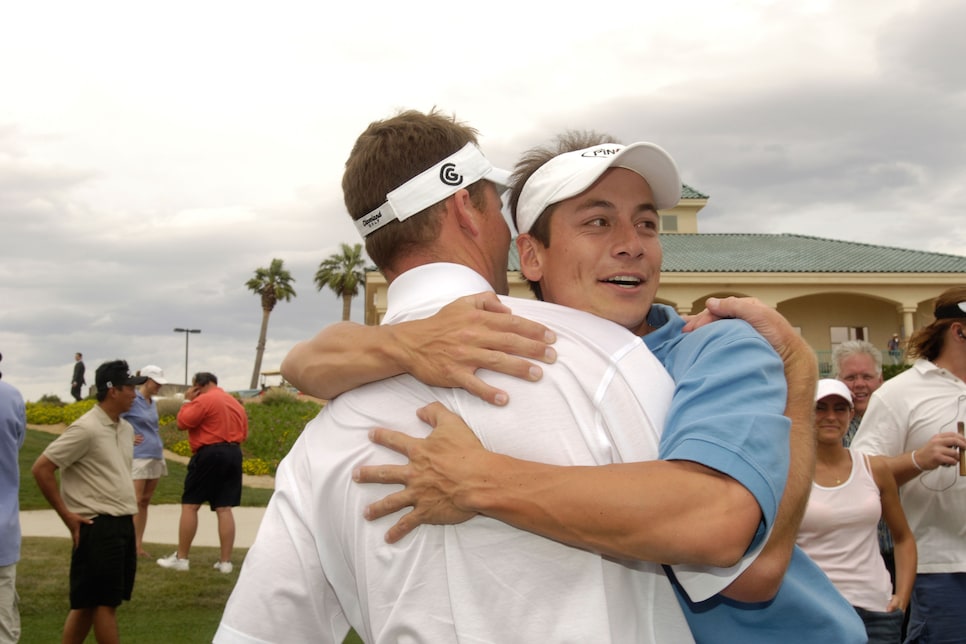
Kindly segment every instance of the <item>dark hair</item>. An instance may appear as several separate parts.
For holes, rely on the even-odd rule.
[[[209,383],[217,385],[218,381],[216,376],[209,372],[197,372],[193,377],[193,385],[200,387],[206,386]]]
[[[940,355],[944,347],[946,333],[953,323],[966,324],[966,315],[962,318],[946,318],[936,319],[930,324],[919,329],[912,334],[907,343],[907,356],[914,358],[922,358],[934,362]],[[948,289],[938,296],[935,302],[935,310],[953,305],[966,301],[966,286],[957,286]]]
[[[591,130],[568,130],[554,138],[549,144],[533,148],[525,152],[517,163],[510,180],[511,186],[509,205],[515,227],[517,223],[517,207],[523,187],[533,174],[545,164],[559,155],[605,143],[619,143],[614,137]],[[556,203],[544,209],[527,233],[545,247],[550,246],[550,221]],[[543,300],[539,282],[527,281],[537,300]]]
[[[477,131],[434,108],[427,114],[413,110],[403,111],[393,117],[371,123],[357,139],[346,163],[342,183],[345,206],[353,220],[361,219],[384,203],[388,193],[470,143],[477,143]],[[394,262],[415,248],[434,242],[440,233],[440,204],[435,204],[404,221],[394,221],[366,236],[366,253],[380,269],[393,267]],[[485,197],[482,180],[466,187],[475,206],[482,208]]]

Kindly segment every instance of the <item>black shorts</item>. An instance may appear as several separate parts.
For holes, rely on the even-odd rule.
[[[133,520],[131,516],[116,516],[100,515],[93,519],[93,524],[81,524],[79,543],[72,555],[70,570],[70,609],[84,609],[99,606],[117,607],[125,600],[130,600],[134,584],[137,560]]]
[[[240,446],[236,443],[220,443],[200,447],[189,461],[182,499],[183,504],[200,505],[208,502],[212,511],[224,507],[234,507],[240,505],[242,484],[242,454]]]

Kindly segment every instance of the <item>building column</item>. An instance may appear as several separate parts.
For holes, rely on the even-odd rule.
[[[918,309],[918,307],[900,306],[899,310],[902,316],[902,329],[901,336],[903,340],[908,339],[916,329],[914,327],[914,315]]]

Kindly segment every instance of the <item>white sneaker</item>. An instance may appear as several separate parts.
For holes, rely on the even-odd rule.
[[[233,564],[229,561],[223,562],[219,561],[213,564],[213,568],[224,574],[230,574],[233,570]]]
[[[170,556],[157,559],[157,564],[164,568],[180,571],[189,571],[189,559],[182,559],[177,556],[177,552],[173,552]]]

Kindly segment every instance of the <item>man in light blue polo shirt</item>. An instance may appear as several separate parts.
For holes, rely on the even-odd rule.
[[[19,451],[24,441],[26,428],[24,401],[19,391],[9,384],[0,380],[0,642],[17,642],[20,635],[20,620],[16,587],[16,565],[20,558],[21,536],[19,517]]]

